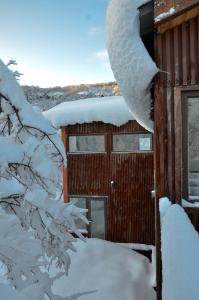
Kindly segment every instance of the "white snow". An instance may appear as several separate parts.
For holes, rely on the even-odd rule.
[[[0,90],[2,94],[10,100],[10,104],[6,101],[1,101],[2,110],[12,113],[14,108],[17,113],[19,118],[25,127],[30,128],[36,128],[39,132],[43,132],[44,134],[48,134],[51,140],[56,146],[59,150],[65,159],[65,152],[63,144],[57,133],[56,129],[54,128],[49,120],[46,120],[40,112],[36,112],[32,107],[27,101],[23,92],[19,84],[14,78],[13,74],[4,64],[0,59],[0,73],[1,77],[0,84]],[[3,113],[0,114],[0,119],[4,117]],[[13,106],[11,109],[11,104]]]
[[[8,285],[4,284],[0,284],[0,299],[3,300],[25,300],[25,298],[20,295],[20,293],[15,290]]]
[[[168,207],[162,219],[161,240],[162,238],[162,252],[163,274],[162,297],[163,300],[199,300],[199,283],[198,279],[199,261],[199,236],[190,221],[186,213],[184,212],[183,208],[175,204]]]
[[[44,116],[52,122],[54,126],[58,128],[63,126],[76,124],[77,123],[81,124],[86,123],[90,123],[96,121],[100,121],[118,126],[120,126],[126,123],[130,120],[134,119],[130,111],[123,98],[119,96],[114,96],[110,97],[89,98],[83,100],[71,101],[60,104],[49,110],[44,112]]]
[[[151,285],[150,270],[150,264],[147,258],[135,252],[117,244],[97,239],[87,239],[87,242],[78,241],[75,246],[78,252],[70,254],[72,262],[68,277],[63,277],[55,282],[53,289],[54,292],[63,296],[67,296],[77,292],[96,291],[95,293],[89,294],[81,297],[82,300],[156,300],[156,295]]]
[[[170,200],[166,197],[162,197],[159,202],[159,208],[161,220],[163,219],[164,215],[165,215],[168,208],[172,205]]]
[[[155,18],[155,22],[159,22],[160,21],[164,18],[169,16],[175,13],[176,11],[175,7],[171,7],[173,8],[170,8],[168,12],[166,12],[162,13]]]
[[[146,244],[130,243],[118,243],[118,245],[120,245],[129,249],[137,250],[146,251],[151,251],[155,248],[153,247],[155,246]]]
[[[187,201],[183,199],[182,200],[182,206],[185,207],[199,207],[199,202],[193,202],[195,201],[191,202]],[[194,200],[195,197],[195,200],[198,200],[199,198],[198,196],[194,196],[190,197],[190,200]]]
[[[57,193],[60,188],[60,178],[61,166],[65,157],[64,146],[56,130],[48,120],[39,112],[33,109],[30,104],[26,101],[23,93],[12,73],[0,59],[0,94],[1,102],[0,125],[0,198],[1,202],[0,215],[0,260],[6,269],[6,280],[29,300],[49,299],[60,300],[57,296],[52,294],[51,288],[54,278],[49,278],[47,271],[49,265],[54,261],[67,272],[70,265],[70,259],[67,250],[75,250],[73,243],[75,239],[67,230],[71,230],[81,237],[75,225],[75,220],[80,218],[86,221],[82,210],[70,204],[66,205],[62,202],[56,201]],[[3,299],[13,299],[2,291],[0,298],[4,295]],[[46,266],[46,271],[41,271],[40,266]],[[77,298],[73,296],[70,300]]]
[[[155,64],[146,49],[140,37],[140,32],[139,11],[137,8],[149,1],[144,0],[111,0],[107,12],[107,45],[110,62],[115,77],[119,85],[122,95],[132,111],[134,117],[143,127],[152,132],[153,130],[153,123],[150,117],[151,107],[150,89],[150,84],[154,76],[158,70]]]

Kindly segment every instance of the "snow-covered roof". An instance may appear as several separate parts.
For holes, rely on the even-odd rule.
[[[103,121],[101,122],[112,124],[116,126],[120,126],[126,123],[130,120],[134,119],[127,105],[124,100],[122,96],[114,96],[110,97],[101,97],[84,99],[75,101],[71,101],[60,104],[54,107],[47,111],[43,112],[44,116],[52,122],[55,127],[59,128],[64,126],[76,124],[91,123],[95,121]]]
[[[142,5],[146,4],[149,0],[111,0],[107,12],[107,21],[106,25],[107,29],[107,45],[110,62],[115,77],[119,85],[121,92],[129,106],[135,119],[144,127],[153,132],[153,123],[150,117],[151,109],[150,83],[158,70],[155,64],[146,49],[140,36],[140,29],[139,12],[138,8]]]

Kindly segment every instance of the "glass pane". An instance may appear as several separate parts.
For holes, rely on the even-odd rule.
[[[189,174],[189,195],[190,199],[194,200],[197,199],[199,200],[199,98],[188,98],[188,158],[189,164],[188,162]]]
[[[69,200],[71,203],[80,208],[86,209],[86,199],[84,198],[80,198],[70,197]],[[83,231],[87,232],[87,227],[86,223],[84,223],[81,219],[77,219],[75,223],[76,223],[77,228]]]
[[[96,238],[105,239],[105,213],[104,200],[91,200],[91,237]]]
[[[105,147],[104,136],[102,135],[95,135],[91,136],[69,136],[69,152],[103,152],[105,151]]]
[[[151,151],[152,149],[152,135],[150,134],[119,134],[113,136],[113,151],[119,151],[123,152],[134,151]]]

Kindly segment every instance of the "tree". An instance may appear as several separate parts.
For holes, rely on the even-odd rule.
[[[46,269],[54,262],[67,273],[70,265],[70,258],[67,252],[68,249],[76,250],[72,244],[75,240],[70,233],[72,231],[82,238],[75,225],[75,219],[80,218],[87,222],[83,214],[86,211],[69,204],[67,205],[56,199],[60,184],[60,166],[66,162],[64,147],[58,134],[49,121],[45,119],[41,113],[33,109],[31,105],[27,102],[21,89],[12,72],[0,61],[0,102],[1,106],[0,121],[0,259],[7,268],[7,277],[11,285],[30,299],[48,299],[58,300],[62,298],[53,294],[51,288],[53,281],[64,273],[59,272],[55,278],[50,278]],[[75,300],[77,295],[70,298]]]

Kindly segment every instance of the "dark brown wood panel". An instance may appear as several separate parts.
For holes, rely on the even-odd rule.
[[[69,188],[69,195],[107,195],[108,187],[107,158],[107,154],[68,154],[68,166]]]
[[[199,208],[186,208],[185,210],[189,216],[190,219],[192,223],[198,232],[199,232]]]
[[[80,134],[94,134],[99,133],[97,134],[114,133],[122,133],[141,132],[147,132],[144,128],[135,121],[129,121],[128,123],[119,127],[109,124],[106,124],[102,122],[93,122],[91,126],[91,123],[88,123],[72,125],[67,126],[67,134],[71,135]]]
[[[155,216],[154,199],[151,198],[151,192],[153,189],[154,184],[153,171],[153,153],[147,154],[135,154],[113,153],[111,155],[111,181],[114,181],[115,187],[110,190],[110,196],[112,209],[109,210],[108,225],[109,238],[111,241],[128,242],[150,244],[154,244],[155,236]]]
[[[155,34],[155,61],[160,70],[159,74],[155,77],[155,89],[154,112],[155,125],[154,134],[155,183],[156,197],[156,242],[157,264],[157,298],[161,300],[161,286],[162,282],[161,263],[161,246],[160,227],[159,204],[159,199],[164,196],[168,197],[174,202],[181,203],[182,195],[182,178],[183,156],[182,142],[183,138],[182,133],[182,93],[186,91],[195,90],[199,89],[199,17],[190,18],[191,14],[184,15],[189,20],[174,28],[175,21],[175,17],[171,15],[170,19],[174,21],[166,28],[173,27],[165,32],[164,31],[166,27],[162,27],[163,34]],[[175,4],[173,1],[162,1],[162,5],[155,8],[155,16],[167,10]],[[196,229],[199,230],[199,216],[198,212],[189,212],[189,215]],[[181,1],[179,9],[182,9],[186,5],[197,3],[199,1]],[[157,32],[161,32],[161,30],[157,28]],[[193,15],[198,11],[195,9]],[[156,4],[161,2],[156,0]]]
[[[199,34],[199,18],[197,17],[188,22],[168,31],[163,34],[157,34],[155,37],[155,59],[160,71],[155,80],[155,110],[154,114],[155,122],[155,148],[156,184],[157,197],[167,196],[174,201],[181,199],[181,187],[179,179],[181,175],[181,165],[182,161],[181,154],[181,139],[180,137],[182,125],[181,114],[181,92],[187,89],[197,89],[199,82],[199,57],[198,48],[199,42],[198,38]]]

